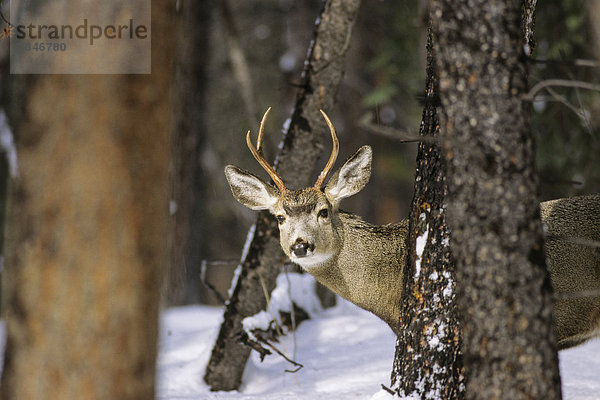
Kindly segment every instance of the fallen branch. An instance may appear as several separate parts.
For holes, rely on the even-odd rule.
[[[284,370],[285,372],[294,373],[298,372],[302,367],[303,369],[303,365],[293,360],[288,357],[276,347],[273,344],[266,340],[263,340],[259,338],[259,342],[260,341],[268,346],[287,361],[297,367],[295,370],[287,370],[289,369]]]

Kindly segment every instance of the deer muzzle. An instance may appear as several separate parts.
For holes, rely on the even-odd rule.
[[[309,243],[306,241],[299,239],[291,246],[291,251],[294,256],[299,257],[304,257],[308,255],[314,251],[314,244]]]

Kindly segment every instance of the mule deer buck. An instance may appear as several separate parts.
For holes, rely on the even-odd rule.
[[[263,156],[261,147],[265,123],[270,107],[264,115],[260,125],[256,147],[252,144],[249,130],[245,139],[251,153],[272,179],[276,188],[250,173],[232,165],[225,167],[225,173],[235,199],[252,210],[269,210],[276,218],[279,224],[281,247],[288,257],[337,294],[380,317],[397,333],[401,298],[403,270],[407,253],[405,239],[408,233],[408,220],[381,226],[371,225],[355,215],[339,210],[340,201],[359,192],[368,182],[371,171],[372,152],[370,146],[363,146],[336,172],[322,190],[324,183],[337,158],[339,144],[333,125],[325,113],[321,111],[329,128],[333,142],[333,150],[327,163],[313,187],[297,190],[289,190],[274,169]],[[577,238],[587,241],[600,241],[600,194],[557,200],[541,203],[541,214],[548,238],[545,250],[551,277],[555,291],[572,293],[588,290],[600,290],[600,252],[598,248],[590,247],[567,238]],[[593,291],[589,297],[558,296],[555,303],[555,328],[560,349],[577,345],[600,333],[600,296]]]

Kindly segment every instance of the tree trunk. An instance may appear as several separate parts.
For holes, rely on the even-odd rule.
[[[449,245],[449,230],[446,224],[446,168],[439,146],[435,140],[439,134],[437,108],[439,100],[431,31],[429,28],[427,47],[427,75],[424,108],[420,131],[427,141],[419,142],[414,196],[410,216],[408,244],[407,248],[412,249],[406,263],[403,286],[402,306],[400,315],[401,327],[396,346],[396,352],[392,374],[392,386],[400,397],[409,396],[424,398],[455,399],[464,397],[464,379],[460,346],[461,337],[457,314],[455,287],[455,273]]]
[[[202,133],[206,131],[204,109],[206,82],[206,72],[210,18],[212,11],[211,2],[192,0],[181,0],[179,7],[181,22],[178,27],[178,34],[174,90],[174,129],[170,176],[171,191],[170,206],[171,221],[170,250],[170,264],[165,278],[164,300],[167,305],[187,304],[199,301],[200,283],[200,267],[209,235],[206,230],[204,193],[206,188],[202,178],[201,155],[204,140]]]
[[[168,257],[166,244],[168,199],[167,167],[169,154],[171,61],[173,56],[170,32],[176,24],[172,2],[152,1],[152,75],[35,75],[13,77],[11,113],[19,157],[19,175],[12,183],[9,201],[3,299],[7,322],[6,358],[1,388],[2,399],[150,399],[154,396],[159,297],[162,274]],[[42,22],[49,3],[42,3],[37,10]],[[107,6],[100,2],[87,1],[88,10]]]
[[[288,188],[292,189],[309,186],[315,166],[328,135],[326,126],[319,112],[320,108],[329,112],[333,107],[335,94],[342,78],[345,55],[360,1],[331,0],[326,2],[321,13],[302,79],[302,84],[297,96],[296,104],[277,157],[276,168]],[[275,219],[266,212],[260,212],[250,238],[249,250],[242,261],[240,273],[225,311],[224,320],[211,356],[204,379],[212,390],[234,390],[239,387],[250,349],[239,342],[242,329],[241,323],[244,318],[255,314],[266,307],[265,291],[271,293],[285,258],[279,244],[278,229]],[[240,144],[244,140],[240,134]]]
[[[529,125],[529,104],[522,100],[527,88],[525,41],[521,26],[521,2],[483,1],[437,1],[431,3],[432,26],[436,38],[435,47],[442,107],[441,128],[444,139],[444,155],[448,164],[449,215],[448,221],[452,231],[452,246],[457,265],[457,285],[461,323],[463,327],[463,348],[468,398],[503,399],[560,398],[560,383],[552,326],[551,284],[545,267],[535,171],[533,138]]]
[[[593,50],[595,54],[597,59],[600,59],[600,0],[585,0],[585,6],[587,10],[587,17],[589,21],[590,30],[592,41]]]

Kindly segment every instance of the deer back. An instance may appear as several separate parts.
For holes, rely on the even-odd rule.
[[[600,242],[600,194],[584,196],[560,199],[541,203],[541,215],[546,235],[545,244],[546,259],[555,293],[555,322],[558,345],[560,349],[576,345],[600,333],[600,297],[598,291],[600,287],[600,249],[591,242]]]

